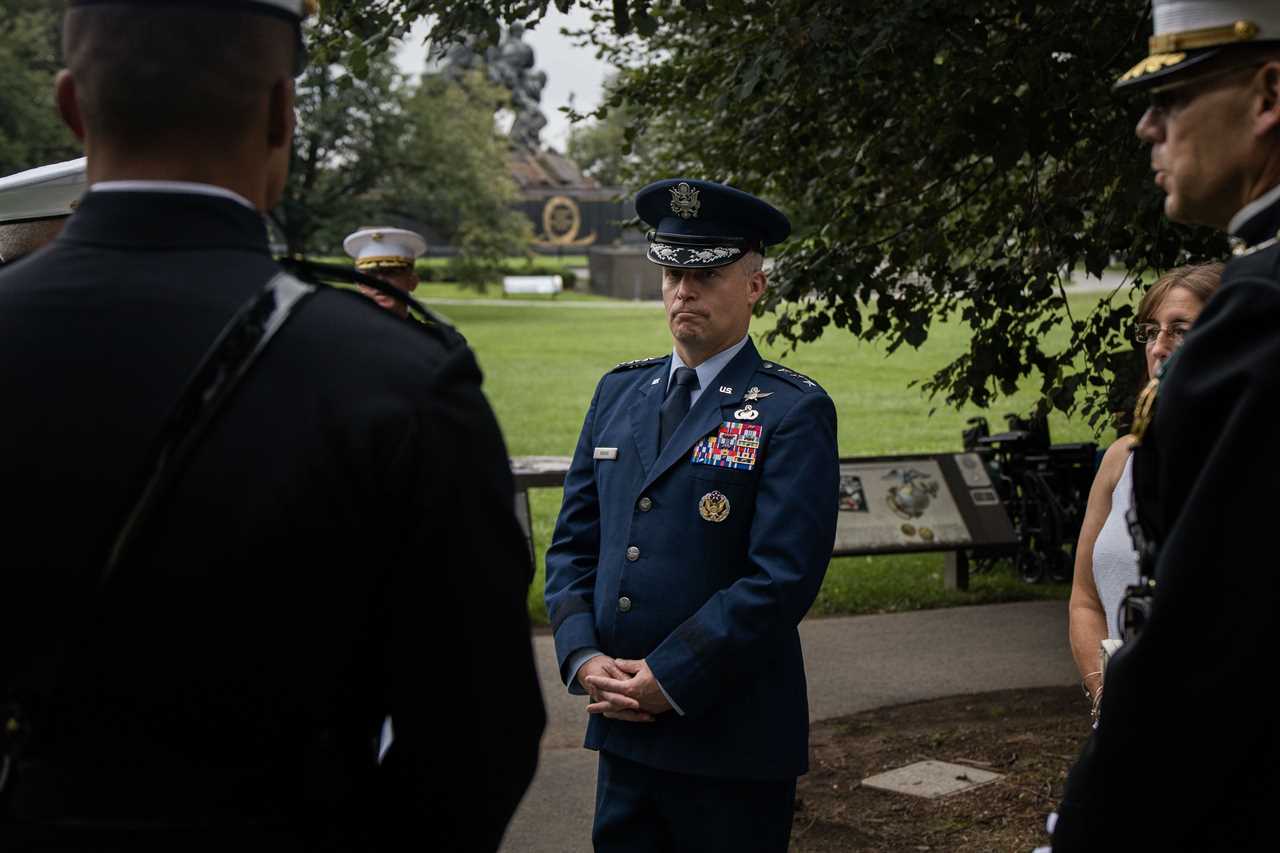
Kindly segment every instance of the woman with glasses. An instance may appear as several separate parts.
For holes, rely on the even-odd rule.
[[[1069,634],[1073,656],[1082,678],[1082,686],[1091,700],[1095,721],[1102,693],[1101,642],[1106,639],[1119,639],[1118,610],[1125,588],[1138,580],[1138,563],[1125,517],[1132,500],[1132,436],[1124,436],[1112,444],[1106,452],[1093,482],[1076,550],[1073,585],[1069,606]],[[1133,338],[1145,351],[1148,378],[1158,374],[1219,285],[1224,265],[1216,262],[1178,268],[1164,275],[1150,288],[1139,305]]]

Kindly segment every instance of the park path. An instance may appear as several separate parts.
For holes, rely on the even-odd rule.
[[[1079,680],[1067,644],[1067,608],[1065,600],[975,606],[892,614],[805,620],[800,627],[806,662],[811,720],[821,720],[876,708],[947,696],[1007,689],[1070,685]],[[539,634],[533,640],[548,716],[538,772],[506,835],[501,853],[589,853],[597,755],[580,747],[585,729],[585,699],[568,695],[558,678],[551,635]]]

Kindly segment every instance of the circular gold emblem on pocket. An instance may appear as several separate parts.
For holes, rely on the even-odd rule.
[[[704,495],[700,500],[698,507],[701,517],[706,521],[716,523],[721,522],[728,518],[730,511],[730,504],[728,498],[719,491],[711,491]]]

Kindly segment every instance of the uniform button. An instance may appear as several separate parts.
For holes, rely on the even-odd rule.
[[[626,596],[621,596],[618,601],[618,610],[623,613],[629,612],[632,606],[632,602],[630,598]]]
[[[626,551],[626,557],[628,561],[637,561],[640,555],[640,549],[635,546],[629,546]]]
[[[651,510],[653,506],[653,501],[648,497],[646,496],[639,499],[638,506],[641,512],[647,512]]]

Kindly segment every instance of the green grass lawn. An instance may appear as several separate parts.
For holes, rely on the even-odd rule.
[[[672,348],[662,311],[652,306],[597,307],[514,307],[474,304],[444,306],[440,309],[468,338],[485,373],[485,390],[498,415],[511,455],[571,455],[594,387],[602,374],[620,361],[665,354]],[[822,339],[792,352],[760,346],[763,355],[816,379],[832,395],[839,416],[839,444],[841,456],[959,450],[965,418],[984,413],[996,431],[1004,427],[1003,412],[1026,412],[1036,400],[1034,376],[1025,383],[1025,390],[987,411],[945,409],[908,385],[947,363],[967,345],[966,329],[958,323],[936,326],[920,350],[904,347],[888,358],[883,347],[859,341],[843,331],[829,330]],[[879,612],[1041,597],[1066,598],[1067,584],[1030,587],[1010,573],[975,573],[968,593],[942,589],[942,554],[834,558],[813,612],[819,614]],[[542,554],[549,542],[561,496],[559,489],[535,489],[530,495],[539,572],[530,592],[530,610],[536,622],[545,623]],[[1049,421],[1054,442],[1096,440],[1086,423],[1054,414]],[[1095,293],[1071,296],[1076,317],[1088,311],[1099,297]],[[753,334],[772,327],[769,317],[753,321]],[[431,285],[418,290],[429,304],[434,289],[444,285]]]

